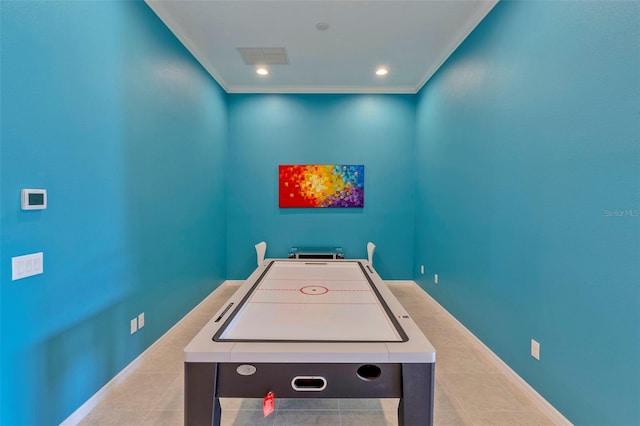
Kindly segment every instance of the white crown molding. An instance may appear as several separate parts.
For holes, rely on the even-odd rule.
[[[195,47],[195,45],[184,32],[180,26],[163,7],[163,2],[159,1],[145,0],[145,2],[150,9],[156,14],[165,25],[183,45],[187,50],[201,65],[213,78],[222,88],[225,92],[229,93],[228,86],[221,76],[211,64],[204,60],[205,56]]]
[[[487,0],[482,2],[483,7],[479,9],[477,13],[472,17],[470,21],[473,25],[468,25],[469,30],[464,33],[462,33],[458,40],[452,44],[451,48],[447,54],[443,55],[433,68],[429,69],[414,89],[414,93],[418,93],[422,88],[435,74],[449,58],[476,28],[480,23],[497,4],[500,0]]]
[[[321,87],[315,86],[276,86],[260,88],[253,86],[229,86],[227,92],[233,94],[247,93],[256,94],[416,94],[415,88],[411,86],[382,87],[366,86],[325,86]]]

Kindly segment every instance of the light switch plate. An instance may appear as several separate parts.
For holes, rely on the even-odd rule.
[[[12,257],[12,280],[16,280],[43,273],[43,252],[41,252],[20,256]]]

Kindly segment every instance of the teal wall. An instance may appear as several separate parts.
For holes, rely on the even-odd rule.
[[[406,279],[411,278],[414,210],[413,203],[414,185],[413,160],[415,95],[229,95],[229,164],[227,252],[229,279],[245,279],[255,267],[255,251],[252,246],[262,240],[267,242],[267,257],[285,257],[290,247],[302,245],[341,245],[349,258],[366,258],[366,242],[371,241],[377,244],[375,267],[385,279]],[[278,164],[363,164],[365,168],[365,207],[340,209],[278,209]]]
[[[226,95],[143,2],[2,2],[1,7],[2,76],[1,134],[1,254],[0,258],[2,425],[49,425],[61,422],[217,286],[226,277],[226,184],[227,130]],[[44,275],[11,282],[11,256],[44,251]],[[47,188],[50,206],[44,211],[21,212],[19,205],[20,188]],[[146,325],[137,334],[129,335],[129,320],[145,311]]]
[[[499,4],[419,93],[416,116],[417,195],[416,200],[415,265],[426,264],[426,275],[414,274],[421,285],[570,420],[579,425],[640,425],[640,24],[640,2],[500,2]],[[542,343],[540,362],[529,355],[531,337]],[[433,284],[433,273],[439,273],[439,285]]]

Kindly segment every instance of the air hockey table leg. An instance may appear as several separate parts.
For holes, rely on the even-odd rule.
[[[217,363],[185,363],[185,403],[184,422],[185,426],[198,426],[205,425],[220,426],[221,414],[221,407],[219,399],[216,394],[217,380]]]
[[[402,397],[399,402],[398,411],[398,422],[399,426],[433,426],[434,385],[434,364],[418,364],[408,363],[402,365]]]

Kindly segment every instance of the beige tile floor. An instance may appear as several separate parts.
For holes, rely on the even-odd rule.
[[[553,425],[552,421],[522,393],[479,352],[474,348],[449,317],[413,283],[390,282],[389,287],[435,347],[437,352],[435,395],[435,425]],[[79,425],[183,425],[183,377],[182,350],[190,340],[233,293],[238,288],[237,284],[225,283],[160,340],[135,371],[115,386],[108,396],[81,421]],[[295,425],[368,426],[397,425],[397,400],[356,400],[350,399],[276,400],[276,411],[265,419],[262,414],[260,399],[225,399],[220,401],[223,409],[222,424],[226,426],[276,426]]]

